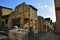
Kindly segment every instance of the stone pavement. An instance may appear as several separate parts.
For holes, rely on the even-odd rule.
[[[56,35],[53,31],[49,31],[49,32],[42,34],[37,35],[39,36],[39,40],[60,40],[60,35]]]
[[[35,34],[34,37],[31,37],[31,40],[60,40],[60,35],[56,35],[53,31],[49,31],[49,32],[41,34]],[[0,35],[0,38],[2,38],[3,35]],[[7,39],[1,39],[3,40],[9,40]],[[4,37],[6,37],[5,35]],[[29,39],[28,38],[28,40],[29,40]]]
[[[8,37],[4,35],[0,34],[0,40],[8,40]]]

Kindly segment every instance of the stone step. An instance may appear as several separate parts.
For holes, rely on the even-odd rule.
[[[0,34],[0,40],[3,39],[9,38],[7,36]]]

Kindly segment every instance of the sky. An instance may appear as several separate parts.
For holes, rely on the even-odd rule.
[[[16,6],[24,2],[27,4],[34,6],[37,10],[38,8],[37,15],[40,16],[38,15],[45,17],[43,18],[47,18],[50,17],[54,23],[56,20],[55,13],[55,9],[54,0],[0,0],[0,6],[8,7],[9,8],[15,9]]]

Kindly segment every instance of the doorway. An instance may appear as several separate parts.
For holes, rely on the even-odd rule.
[[[14,18],[16,19],[12,19],[12,27],[17,26],[18,26],[19,29],[20,23],[20,19],[18,18]]]

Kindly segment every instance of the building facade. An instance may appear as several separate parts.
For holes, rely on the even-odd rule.
[[[15,26],[18,26],[20,28],[26,28],[33,27],[35,31],[36,28],[37,30],[36,26],[37,28],[37,9],[31,5],[27,5],[26,3],[22,3],[22,4],[16,6],[15,10],[9,15],[9,17],[8,21],[9,19],[8,24],[8,28],[10,29]]]
[[[56,16],[56,32],[59,33],[60,33],[60,0],[55,0],[55,4]]]
[[[7,8],[7,7],[0,6],[0,29],[5,28],[3,27],[7,27],[8,23],[8,18],[9,14],[13,11],[11,8]]]
[[[53,27],[52,20],[49,18],[45,18],[44,23],[45,28],[45,32],[46,32],[52,29]]]
[[[42,16],[38,16],[38,32],[40,33],[44,32],[44,23],[43,25],[44,21],[44,18]]]

